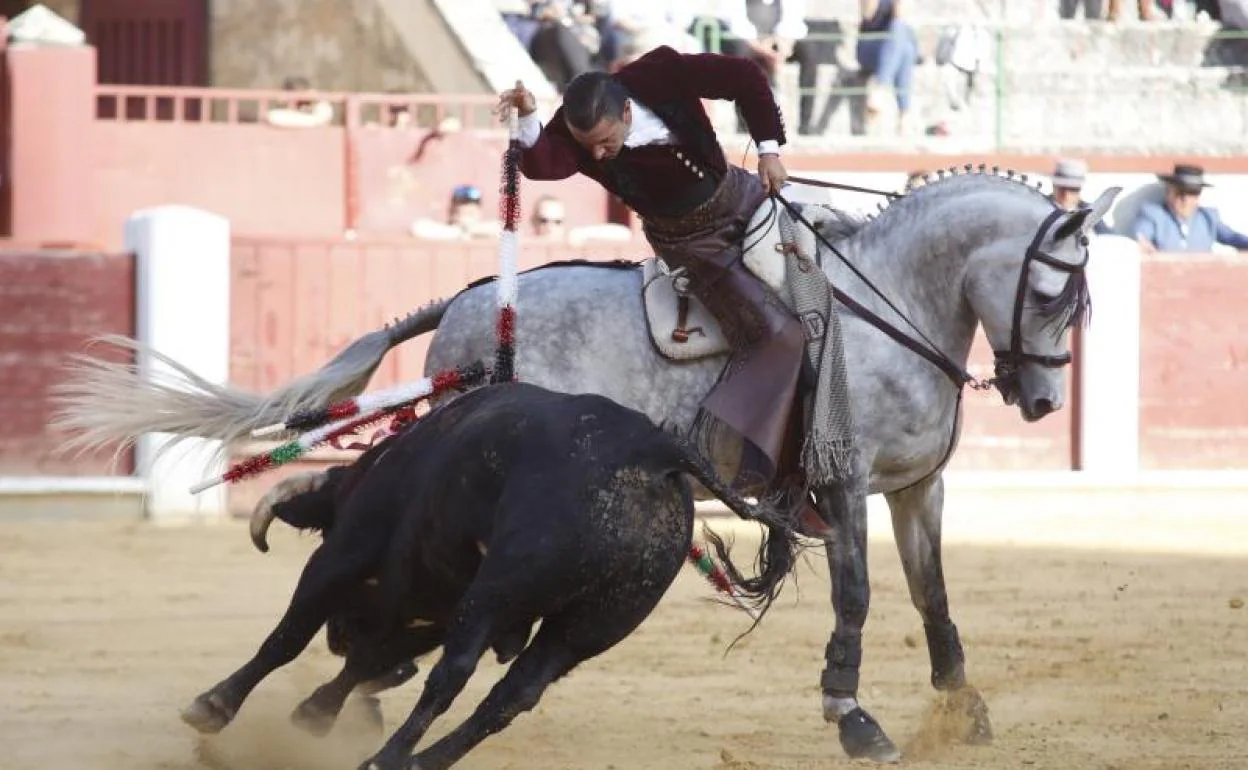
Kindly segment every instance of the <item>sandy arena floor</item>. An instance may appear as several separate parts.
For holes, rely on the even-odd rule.
[[[959,545],[945,549],[952,605],[967,648],[969,675],[988,700],[998,739],[990,748],[947,745],[929,711],[934,706],[921,623],[910,605],[891,540],[872,541],[873,609],[866,633],[863,700],[917,768],[1201,768],[1248,768],[1248,607],[1248,559]],[[286,722],[291,708],[337,668],[320,636],[300,660],[264,681],[226,732],[204,741],[177,719],[180,707],[246,660],[277,619],[314,539],[276,530],[269,556],[252,551],[243,527],[233,524],[169,528],[115,521],[0,522],[0,768],[104,770],[349,770],[381,744],[349,718],[325,740],[304,736]],[[711,589],[687,568],[660,607],[635,635],[551,688],[540,707],[482,745],[459,766],[470,768],[737,770],[847,767],[833,728],[822,722],[817,684],[831,618],[821,554],[760,627],[724,659],[725,646],[746,626],[742,615],[707,601]],[[490,658],[434,732],[440,734],[464,717],[502,671]],[[383,700],[390,730],[414,703],[420,679]]]

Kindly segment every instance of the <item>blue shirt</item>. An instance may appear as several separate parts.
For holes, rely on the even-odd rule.
[[[1165,252],[1187,252],[1206,253],[1210,251],[1215,242],[1241,249],[1248,249],[1248,236],[1237,232],[1222,222],[1216,209],[1208,207],[1199,207],[1189,220],[1182,221],[1164,204],[1146,203],[1141,208],[1132,229],[1133,237],[1151,242],[1157,250]]]

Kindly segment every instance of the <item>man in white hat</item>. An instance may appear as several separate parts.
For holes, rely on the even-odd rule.
[[[1070,211],[1086,207],[1090,205],[1081,198],[1081,191],[1086,179],[1087,165],[1082,159],[1058,159],[1052,178],[1052,192],[1049,197],[1057,207]],[[1113,230],[1101,219],[1094,228],[1094,233],[1098,235],[1109,234]]]

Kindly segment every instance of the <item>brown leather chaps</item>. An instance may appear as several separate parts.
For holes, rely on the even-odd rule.
[[[804,336],[800,322],[773,291],[747,270],[743,263],[743,236],[753,214],[767,196],[757,176],[736,166],[731,166],[711,199],[680,219],[646,219],[643,229],[650,244],[671,268],[686,267],[692,293],[703,303],[721,325],[734,351],[724,372],[701,406],[740,435],[764,457],[749,461],[750,471],[763,476],[762,483],[771,479],[777,469],[792,410],[804,352]]]

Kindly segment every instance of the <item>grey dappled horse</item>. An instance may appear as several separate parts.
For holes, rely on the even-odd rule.
[[[1121,190],[1112,188],[1081,212],[1059,213],[1037,189],[980,168],[981,172],[952,174],[915,189],[868,222],[828,228],[842,254],[958,369],[964,370],[978,323],[998,356],[997,388],[1031,422],[1063,406],[1068,329],[1086,310],[1087,235]],[[953,377],[852,312],[841,313],[862,483],[854,489],[814,489],[817,507],[832,529],[827,544],[835,621],[822,680],[824,718],[838,723],[842,746],[850,755],[895,762],[899,751],[857,701],[862,631],[870,598],[866,556],[866,495],[884,493],[913,602],[925,624],[933,684],[974,719],[967,740],[990,738],[986,706],[965,678],[963,650],[949,611],[941,560],[942,471],[957,443],[961,389]],[[62,426],[80,431],[80,442],[91,443],[155,432],[231,439],[281,419],[293,409],[358,393],[388,348],[436,328],[425,367],[431,372],[480,359],[491,360],[494,350],[495,286],[489,282],[422,309],[394,326],[363,337],[323,369],[263,398],[205,382],[184,371],[191,389],[145,382],[130,368],[89,360],[63,393]],[[687,429],[725,362],[723,355],[679,364],[659,356],[650,340],[640,295],[641,271],[555,265],[520,276],[517,312],[517,373],[522,380],[564,392],[595,392]],[[825,247],[819,259],[834,285],[911,338],[910,326]],[[717,444],[718,463],[735,461],[741,447]],[[275,490],[267,504],[295,491],[298,478],[287,491]],[[779,241],[775,227],[765,237]]]

